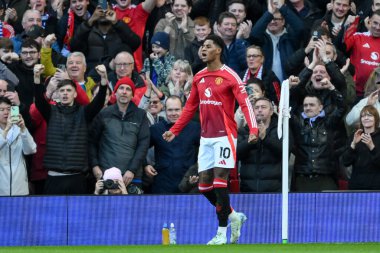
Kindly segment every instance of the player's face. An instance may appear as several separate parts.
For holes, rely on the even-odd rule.
[[[166,113],[167,121],[171,123],[175,123],[178,119],[182,113],[182,108],[181,101],[178,99],[168,99],[166,102]]]
[[[370,27],[369,29],[372,35],[372,36],[377,38],[380,37],[380,16],[375,14],[371,17],[370,22]]]
[[[350,7],[349,0],[335,0],[333,3],[333,7],[332,12],[335,17],[339,19],[341,19],[345,17],[350,9]]]
[[[211,40],[207,40],[203,43],[201,51],[201,60],[206,63],[211,62],[218,58],[219,57],[220,59],[220,55],[222,50]]]
[[[259,49],[253,48],[251,48],[247,50],[246,56],[248,68],[252,70],[256,70],[262,65],[264,61],[264,57],[262,53]]]
[[[272,107],[269,101],[264,100],[260,100],[256,102],[254,106],[254,112],[257,122],[261,122],[259,121],[266,122],[272,116],[273,112]]]
[[[243,4],[239,3],[234,3],[229,6],[228,11],[229,12],[235,15],[236,18],[238,23],[239,24],[244,21],[244,20],[246,16],[245,6]]]
[[[131,1],[129,0],[116,0],[117,4],[121,9],[125,9],[126,8],[130,5]]]
[[[117,103],[122,105],[127,104],[132,100],[133,94],[132,89],[129,85],[125,84],[121,84],[123,85],[120,85],[116,92],[116,95]]]

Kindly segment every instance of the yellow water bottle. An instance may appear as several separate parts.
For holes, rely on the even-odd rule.
[[[169,231],[167,223],[164,223],[162,230],[162,245],[169,245],[170,240],[169,239]]]

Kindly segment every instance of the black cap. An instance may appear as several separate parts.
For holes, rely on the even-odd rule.
[[[46,34],[44,28],[41,27],[37,25],[33,25],[27,33],[26,31],[26,36],[30,38],[35,39],[39,37],[46,37]]]

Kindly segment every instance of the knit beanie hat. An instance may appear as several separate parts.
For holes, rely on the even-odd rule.
[[[155,44],[167,50],[169,50],[170,46],[170,38],[168,33],[162,32],[156,32],[153,36],[151,40],[151,44]]]
[[[107,179],[116,180],[123,180],[122,175],[120,169],[116,168],[117,167],[114,167],[110,168],[106,170],[105,171],[103,177],[104,180],[109,180]]]
[[[114,88],[114,89],[113,93],[115,94],[117,90],[120,86],[121,85],[126,84],[124,85],[129,85],[131,87],[133,95],[135,92],[135,85],[133,81],[128,77],[124,77],[120,79],[119,79],[116,84]]]

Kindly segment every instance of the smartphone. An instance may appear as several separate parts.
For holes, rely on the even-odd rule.
[[[313,31],[313,36],[312,34],[313,40],[314,41],[319,41],[317,40],[321,39],[321,35],[319,31]]]
[[[107,0],[98,0],[98,6],[100,6],[103,10],[107,10],[108,9]]]
[[[17,123],[19,120],[19,106],[11,106],[11,113],[10,111],[11,117],[11,122],[13,123]]]
[[[66,71],[66,65],[64,64],[57,64],[57,68],[63,71]]]

